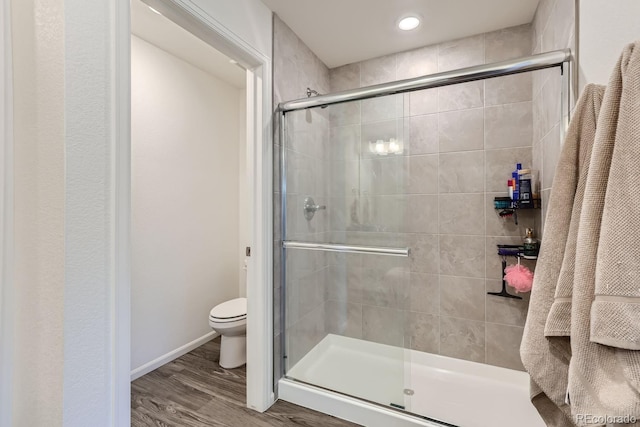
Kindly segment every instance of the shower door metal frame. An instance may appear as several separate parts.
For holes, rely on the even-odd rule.
[[[281,229],[280,306],[280,323],[281,369],[282,377],[286,376],[286,266],[286,248],[340,252],[354,252],[400,256],[409,256],[409,248],[356,247],[356,246],[287,241],[287,183],[286,114],[290,112],[348,102],[386,96],[492,78],[557,67],[561,67],[562,89],[561,99],[562,115],[561,137],[563,138],[570,119],[572,86],[571,71],[571,63],[572,53],[570,49],[563,49],[500,62],[469,67],[402,80],[302,99],[294,100],[280,103],[276,112],[278,116],[280,152]]]

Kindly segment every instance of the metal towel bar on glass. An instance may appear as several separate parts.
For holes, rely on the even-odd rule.
[[[371,254],[404,257],[408,257],[410,253],[410,248],[404,248],[376,247],[353,245],[349,245],[325,243],[315,243],[291,241],[284,241],[282,244],[285,249],[297,249],[334,252],[351,253]]]

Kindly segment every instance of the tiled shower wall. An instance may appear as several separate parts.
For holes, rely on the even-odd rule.
[[[546,214],[546,209],[554,176],[562,145],[562,114],[566,115],[566,107],[562,108],[560,94],[562,89],[559,69],[555,68],[533,72],[533,162],[534,168],[540,171],[541,192],[543,207],[542,215]],[[532,23],[533,36],[532,41],[532,49],[534,54],[561,49],[570,48],[575,56],[576,51],[575,32],[576,0],[541,0]],[[572,109],[576,98],[575,93],[577,77],[577,68],[572,60],[572,84],[570,97]]]
[[[411,247],[414,255],[409,259],[289,251],[287,309],[289,364],[293,364],[329,332],[481,362],[521,369],[518,352],[528,301],[509,300],[485,295],[500,288],[500,259],[495,253],[495,243],[520,243],[526,226],[540,228],[540,212],[524,214],[517,228],[511,220],[500,220],[492,206],[493,196],[501,195],[516,161],[540,170],[546,203],[559,150],[559,82],[558,71],[550,70],[335,106],[326,109],[290,113],[288,121],[289,192],[288,239]],[[565,23],[574,24],[564,0],[542,0],[532,26],[517,27],[378,58],[329,70],[278,17],[274,17],[274,102],[306,97],[306,86],[325,93],[528,55],[564,46]],[[275,379],[280,378],[280,286],[279,159],[276,155],[275,198]],[[393,136],[405,142],[403,155],[378,159],[368,151],[368,140]],[[307,194],[328,207],[311,221],[301,219],[302,201]]]
[[[514,300],[485,295],[500,289],[501,266],[496,251],[496,243],[521,243],[525,227],[537,226],[535,214],[523,212],[516,227],[512,219],[502,220],[493,208],[493,197],[506,195],[506,183],[517,161],[531,167],[533,133],[532,74],[517,75],[329,107],[330,121],[328,215],[332,241],[412,248],[410,260],[371,256],[330,256],[326,306],[327,331],[358,338],[522,370],[519,351],[528,300]],[[330,71],[332,92],[464,67],[531,55],[531,26],[525,25],[339,67]],[[376,156],[370,152],[368,141],[393,137],[404,142],[403,155]]]
[[[328,110],[321,110],[295,112],[288,115],[287,128],[288,187],[287,238],[292,240],[313,241],[323,241],[329,223],[321,210],[312,223],[304,220],[302,207],[305,196],[313,196],[316,203],[325,204],[326,197],[325,172],[326,168],[325,147],[329,132]],[[297,251],[291,250],[286,264],[288,283],[286,327],[290,344],[289,361],[293,364],[325,336],[325,278],[328,267],[326,256],[320,252]],[[273,54],[274,110],[280,102],[306,97],[306,88],[310,87],[321,93],[329,93],[329,70],[294,33],[290,28],[274,15],[274,50]],[[276,137],[274,151],[274,190],[274,350],[274,380],[281,377],[280,363],[281,359],[280,348],[281,331],[280,312],[280,268],[281,264],[280,253],[281,242],[280,217],[280,183],[279,168],[280,140]],[[277,122],[274,135],[278,135],[279,130]]]

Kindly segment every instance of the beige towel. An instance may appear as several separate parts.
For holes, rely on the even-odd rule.
[[[546,218],[545,234],[540,251],[521,348],[521,357],[524,365],[531,377],[531,399],[548,426],[559,427],[574,425],[570,417],[570,408],[565,403],[570,350],[567,340],[557,342],[544,337],[545,327],[563,265],[564,257],[573,214],[577,207],[571,210],[581,176],[584,182],[584,167],[588,164],[590,152],[594,142],[596,122],[603,91],[603,87],[589,84],[578,101],[563,147],[557,167]]]
[[[566,162],[558,164],[558,177],[563,177],[570,173],[575,174],[572,178],[578,178],[574,197],[569,230],[564,252],[553,304],[547,318],[545,329],[545,337],[567,337],[567,339],[557,339],[552,341],[561,351],[565,352],[570,356],[570,344],[569,340],[571,321],[571,303],[574,278],[576,249],[579,235],[578,230],[587,178],[596,129],[596,124],[606,86],[594,85],[588,85],[583,94],[585,101],[590,103],[588,113],[577,116],[573,123],[581,128],[582,139],[577,147],[567,145],[575,141],[567,141],[562,154],[566,156]]]
[[[640,41],[626,47],[610,79],[600,112],[579,227],[571,321],[571,341],[572,357],[569,370],[569,394],[573,414],[579,425],[600,425],[577,419],[579,415],[586,414],[598,417],[615,416],[634,416],[640,419],[640,352],[636,350],[640,319],[637,307],[640,283],[640,246],[636,238],[640,227],[640,205],[634,188],[640,181]]]

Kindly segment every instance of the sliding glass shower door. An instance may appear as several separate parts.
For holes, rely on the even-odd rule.
[[[425,199],[418,208],[407,192],[411,185],[408,165],[403,96],[397,95],[318,108],[287,112],[284,117],[282,196],[283,200],[283,256],[284,280],[282,284],[285,322],[284,371],[288,378],[396,408],[406,409],[406,398],[410,393],[410,375],[405,350],[412,340],[405,330],[411,318],[407,315],[411,296],[409,251],[412,228],[430,225],[421,223],[425,201],[427,211],[434,208]]]

